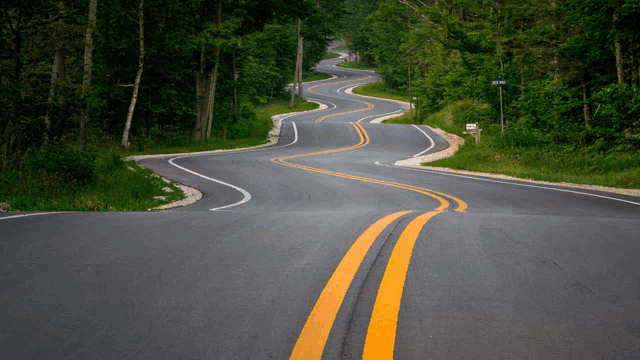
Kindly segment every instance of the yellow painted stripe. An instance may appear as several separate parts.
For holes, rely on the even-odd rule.
[[[367,105],[367,107],[365,108],[345,112],[335,113],[323,116],[317,119],[316,118],[316,122],[321,122],[326,119],[329,118],[344,115],[362,112],[370,110],[374,108],[374,105],[368,102],[359,100],[352,99],[353,101]]]
[[[340,262],[322,292],[308,318],[290,356],[291,360],[306,360],[321,359],[324,348],[334,322],[348,289],[359,267],[370,248],[379,235],[387,226],[400,217],[412,211],[402,211],[384,217],[373,224],[357,239]]]
[[[377,295],[369,325],[364,347],[363,360],[392,360],[394,349],[398,315],[401,303],[402,295],[411,256],[416,241],[421,230],[428,220],[442,212],[432,211],[419,216],[410,223],[400,236],[390,258]]]
[[[444,198],[449,198],[458,204],[456,211],[461,213],[467,209],[467,203],[451,195],[425,188],[411,185],[401,184],[393,182],[351,175],[292,163],[284,160],[302,157],[328,154],[353,150],[366,146],[370,142],[370,138],[360,123],[350,123],[358,132],[361,141],[358,144],[343,148],[326,150],[318,152],[298,154],[294,155],[271,159],[271,161],[279,164],[317,173],[324,174],[336,177],[383,185],[414,191],[431,197],[439,201],[441,206],[434,210],[443,211],[449,206],[449,202]]]

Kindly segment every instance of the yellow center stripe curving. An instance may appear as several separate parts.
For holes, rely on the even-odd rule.
[[[363,356],[363,360],[389,360],[393,358],[398,316],[402,299],[402,295],[410,260],[415,243],[424,225],[433,217],[442,212],[438,211],[432,211],[416,217],[405,229],[399,238],[395,246],[386,268],[375,302],[366,337]]]
[[[308,318],[290,356],[291,360],[302,359],[306,360],[321,359],[324,348],[335,319],[349,287],[359,267],[370,248],[379,235],[387,226],[400,217],[410,213],[412,211],[402,211],[384,217],[373,224],[356,240],[339,264],[324,288]]]
[[[463,201],[453,196],[422,187],[398,183],[336,172],[288,162],[285,160],[296,158],[334,153],[358,149],[367,145],[370,140],[368,135],[360,123],[350,123],[357,131],[360,137],[360,142],[355,145],[343,148],[333,149],[317,152],[300,154],[270,159],[274,162],[283,165],[297,168],[309,171],[347,179],[355,180],[369,183],[378,184],[399,188],[416,192],[429,196],[439,201],[441,205],[435,210],[446,210],[449,206],[449,202],[444,198],[449,198],[458,204],[456,212],[464,212],[467,208],[467,204]]]
[[[354,99],[350,100],[366,105],[367,107],[362,109],[345,112],[331,114],[329,115],[323,116],[317,119],[316,122],[321,122],[328,118],[355,113],[367,111],[373,109],[374,105],[368,102]],[[341,84],[350,82],[363,81],[373,77],[370,75],[363,78],[351,80],[341,81],[336,82],[324,83],[312,86],[307,89],[308,92],[318,95],[327,96],[316,92],[313,89],[323,86]]]

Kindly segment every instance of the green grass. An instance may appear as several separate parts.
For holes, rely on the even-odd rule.
[[[335,53],[331,52],[325,52],[323,58],[323,60],[331,59],[335,59],[340,57],[340,54]]]
[[[404,94],[401,92],[389,89],[386,86],[383,82],[377,82],[373,83],[370,83],[353,89],[353,93],[357,94],[377,97],[402,101],[409,102],[409,96]]]
[[[481,145],[476,145],[473,136],[462,134],[468,114],[484,105],[475,105],[470,101],[461,101],[450,105],[438,112],[430,114],[415,122],[439,128],[465,138],[465,143],[453,157],[423,164],[427,166],[445,167],[454,169],[508,175],[520,178],[556,182],[564,182],[624,188],[640,188],[640,153],[618,153],[600,154],[588,148],[554,145],[543,147],[499,147],[494,143],[500,132],[500,126],[480,125],[483,129]],[[408,123],[405,118],[389,119],[389,123]]]
[[[304,71],[303,74],[303,82],[309,82],[323,80],[332,78],[331,77],[331,75],[315,71],[316,70],[312,70],[310,71]],[[289,78],[289,83],[293,83],[293,76],[291,76],[290,80]]]
[[[140,168],[134,161],[124,162],[118,156],[111,153],[98,154],[95,178],[91,181],[81,182],[74,182],[63,179],[58,175],[26,168],[21,170],[6,169],[0,177],[0,199],[9,204],[11,211],[143,211],[184,198],[184,194],[172,184],[167,184],[159,178],[151,176],[151,170]],[[167,200],[156,200],[153,196],[166,196]],[[173,192],[163,192],[164,187],[171,188]]]
[[[349,50],[349,47],[345,45],[343,46],[339,46],[332,49],[333,50]]]
[[[584,149],[568,151],[558,146],[554,146],[546,148],[528,148],[496,149],[491,146],[491,137],[485,136],[481,145],[477,147],[472,139],[468,139],[466,143],[453,157],[426,164],[432,166],[448,167],[454,169],[508,175],[520,178],[556,182],[564,182],[624,188],[640,188],[640,155],[623,154],[595,155]]]
[[[132,146],[127,150],[121,148],[115,143],[104,143],[100,146],[106,150],[116,152],[122,157],[137,155],[165,154],[206,151],[225,149],[232,149],[249,147],[264,144],[268,133],[272,126],[272,122],[271,118],[273,115],[317,109],[319,105],[307,101],[297,96],[293,109],[289,107],[289,101],[285,100],[274,100],[267,104],[256,109],[256,122],[252,125],[251,132],[246,136],[234,139],[224,136],[223,130],[219,131],[217,136],[205,141],[194,141],[187,138],[182,144],[171,146],[164,144],[146,144],[142,147],[137,147]]]
[[[103,142],[91,144],[95,150],[95,159],[85,155],[92,152],[79,152],[68,145],[63,153],[51,152],[42,161],[34,154],[18,168],[7,168],[0,172],[0,208],[12,211],[142,211],[182,199],[185,195],[172,184],[167,184],[159,178],[153,176],[150,170],[141,168],[134,161],[124,162],[123,158],[130,155],[179,153],[248,147],[265,143],[267,134],[272,126],[271,116],[278,114],[316,109],[319,105],[308,102],[301,98],[296,98],[295,106],[291,109],[287,100],[277,100],[257,109],[255,122],[247,136],[235,139],[226,139],[219,134],[210,140],[202,142],[188,140],[179,145],[169,146],[165,144],[145,144],[141,147],[132,146],[128,151],[123,149],[116,143]],[[77,165],[69,168],[91,169],[81,172],[74,178],[67,174],[67,164]],[[156,200],[153,196],[166,196],[166,200]],[[50,158],[60,165],[51,166]],[[166,187],[171,188],[173,192],[162,191]]]
[[[365,70],[371,70],[375,71],[377,69],[374,67],[370,67],[366,62],[358,61],[353,61],[351,62],[343,62],[336,65],[338,66],[352,69]]]

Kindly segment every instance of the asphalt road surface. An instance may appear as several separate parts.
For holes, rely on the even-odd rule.
[[[424,152],[442,150],[448,144],[429,129],[405,125],[369,124],[378,116],[403,110],[400,104],[345,94],[347,88],[376,80],[375,73],[332,67],[340,59],[319,63],[318,70],[338,77],[306,85],[304,95],[327,105],[328,109],[285,118],[279,143],[269,148],[225,154],[144,160],[143,165],[166,177],[202,190],[204,198],[191,206],[168,212],[128,213],[59,213],[24,216],[3,213],[0,222],[2,304],[0,308],[0,359],[528,359],[640,359],[640,199],[592,191],[394,167],[392,162]]]

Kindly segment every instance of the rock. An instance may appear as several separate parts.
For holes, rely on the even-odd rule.
[[[168,187],[164,187],[162,190],[165,192],[170,193],[174,192],[174,190]]]

